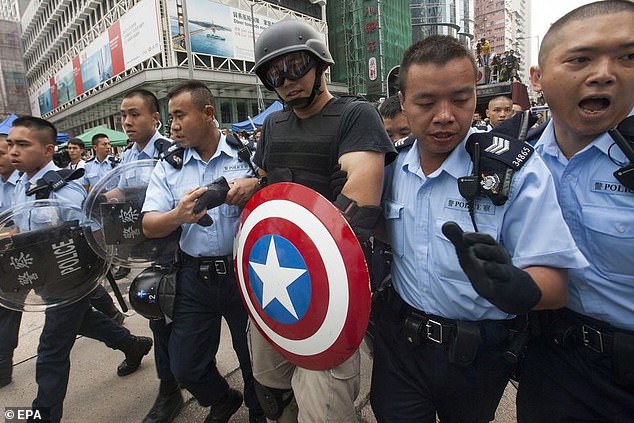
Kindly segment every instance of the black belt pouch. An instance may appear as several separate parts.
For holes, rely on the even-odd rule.
[[[478,351],[479,346],[482,342],[480,328],[476,323],[461,321],[456,321],[456,330],[455,339],[450,342],[448,354],[449,354],[449,362],[455,364],[462,366],[469,366],[474,360]]]
[[[628,387],[634,387],[634,335],[621,332],[614,332],[613,357],[613,370],[615,382],[620,385]]]

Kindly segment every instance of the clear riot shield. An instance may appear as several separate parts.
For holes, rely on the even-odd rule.
[[[92,189],[84,203],[84,213],[89,220],[94,220],[99,223],[101,229],[99,234],[89,240],[91,246],[99,256],[111,260],[113,264],[128,267],[145,267],[152,264],[161,264],[173,261],[178,246],[179,234],[175,233],[165,238],[157,239],[149,239],[144,236],[142,228],[142,216],[141,212],[151,174],[157,161],[153,160],[139,160],[116,167],[105,175]]]
[[[109,266],[108,261],[98,255],[88,246],[88,240],[100,229],[96,222],[85,219],[80,207],[62,203],[57,200],[46,199],[29,202],[13,207],[0,214],[0,305],[18,311],[41,311],[70,304],[81,299],[93,291],[104,277]]]

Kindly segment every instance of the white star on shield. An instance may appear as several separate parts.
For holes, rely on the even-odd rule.
[[[289,268],[280,266],[274,241],[274,237],[271,237],[267,254],[266,263],[262,264],[250,261],[249,263],[257,275],[261,280],[263,285],[262,298],[262,308],[265,308],[272,300],[277,299],[284,308],[297,319],[299,318],[288,292],[288,287],[307,271],[306,269]]]

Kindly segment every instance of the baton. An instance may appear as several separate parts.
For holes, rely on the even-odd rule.
[[[106,274],[106,278],[107,278],[121,308],[124,313],[128,311],[128,308],[125,302],[121,292],[112,273],[113,272],[109,269]]]

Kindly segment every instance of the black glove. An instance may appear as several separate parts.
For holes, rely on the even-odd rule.
[[[476,292],[504,312],[514,314],[524,314],[531,310],[541,299],[541,291],[532,278],[528,273],[512,265],[512,261],[505,249],[489,235],[475,232],[464,232],[456,222],[446,222],[442,228],[443,234],[454,244],[461,267],[469,279]]]
[[[206,186],[208,190],[197,199],[193,209],[193,213],[197,214],[206,209],[208,210],[218,206],[225,202],[227,194],[230,188],[225,177],[221,177]],[[209,226],[214,222],[209,215],[204,215],[197,223],[203,226]]]
[[[343,187],[347,181],[347,172],[341,169],[341,165],[337,164],[333,169],[333,172],[330,177],[330,187],[332,191],[333,198],[337,198],[337,197],[342,191]]]
[[[382,208],[378,206],[358,206],[356,202],[343,194],[339,194],[333,204],[341,211],[355,233],[361,244],[366,243],[371,236],[382,214]]]

